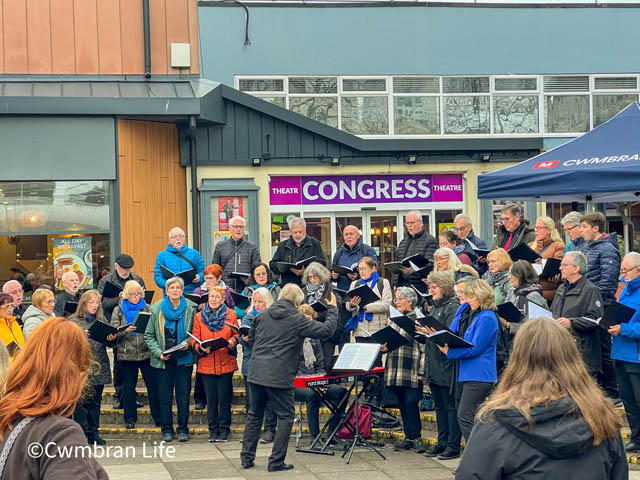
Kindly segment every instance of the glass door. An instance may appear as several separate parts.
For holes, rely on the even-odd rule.
[[[343,231],[346,226],[351,225],[355,226],[359,230],[361,237],[363,234],[363,229],[364,221],[362,215],[357,215],[347,213],[343,214],[336,214],[335,221],[335,252],[344,242]],[[364,242],[364,236],[363,239]]]
[[[304,219],[307,225],[307,235],[318,240],[321,244],[323,252],[326,256],[328,266],[331,262],[332,256],[332,232],[333,216],[317,216],[309,217],[305,216]]]
[[[397,214],[392,214],[384,215],[371,213],[366,215],[368,220],[370,241],[368,242],[376,251],[379,257],[380,275],[391,281],[392,272],[386,270],[384,264],[394,260],[398,241],[398,237]]]

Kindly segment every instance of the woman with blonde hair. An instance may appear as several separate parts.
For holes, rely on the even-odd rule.
[[[588,372],[571,334],[551,319],[535,318],[526,322],[516,334],[512,357],[496,389],[477,414],[477,421],[456,474],[456,478],[578,478],[586,480],[628,479],[628,466],[620,431],[620,417]]]
[[[475,269],[468,265],[463,264],[453,250],[445,247],[437,249],[434,253],[434,267],[433,271],[447,271],[451,273],[455,282],[466,276],[478,279],[479,276]],[[423,278],[422,281],[428,284],[427,278]]]
[[[557,231],[554,221],[550,217],[545,216],[537,218],[534,229],[535,231],[535,240],[527,245],[537,252],[544,259],[553,258],[562,260],[565,248],[565,244]],[[540,284],[543,290],[543,296],[550,304],[553,300],[559,283],[560,278],[549,278],[547,279],[540,279]]]
[[[495,301],[497,305],[505,303],[508,292],[511,287],[509,279],[509,271],[513,263],[509,255],[506,250],[501,247],[490,252],[487,256],[487,262],[488,270],[482,277],[491,287],[494,291]]]
[[[457,381],[460,385],[460,393],[457,416],[460,429],[465,439],[468,440],[473,426],[473,420],[478,407],[486,399],[497,380],[496,351],[498,328],[498,320],[495,312],[496,308],[492,289],[485,280],[473,280],[466,285],[464,296],[469,305],[471,321],[464,334],[464,339],[473,345],[469,348],[450,348],[446,345],[438,348],[447,358],[457,360]],[[458,322],[460,318],[456,316],[450,327],[451,332],[458,333],[460,326]]]
[[[6,389],[4,396],[0,399],[0,450],[6,459],[3,478],[17,480],[73,478],[83,480],[108,479],[108,475],[92,455],[27,455],[28,447],[35,444],[44,446],[53,442],[58,449],[63,448],[69,449],[86,448],[86,439],[80,426],[70,418],[85,387],[92,362],[91,349],[84,333],[78,325],[63,318],[51,318],[39,325],[25,346],[23,354],[18,356],[11,366],[5,383]]]
[[[78,404],[74,413],[74,418],[83,428],[89,444],[103,445],[107,442],[98,435],[101,403],[104,386],[112,382],[110,363],[105,344],[91,339],[87,330],[97,322],[109,323],[103,318],[101,304],[101,296],[97,290],[88,290],[81,296],[76,311],[68,320],[77,323],[87,334],[96,366],[89,374],[89,384],[91,388]]]
[[[52,318],[55,305],[55,300],[53,292],[51,290],[43,288],[37,288],[32,296],[32,303],[26,310],[22,316],[23,328],[23,332],[25,339],[28,339],[30,335],[36,327],[48,318]]]

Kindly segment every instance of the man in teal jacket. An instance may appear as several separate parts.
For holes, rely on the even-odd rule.
[[[196,272],[195,277],[190,281],[185,280],[184,293],[191,294],[201,284],[203,277],[203,272],[205,267],[203,259],[198,251],[187,246],[185,242],[186,238],[185,233],[180,227],[173,227],[169,233],[169,243],[166,249],[160,252],[157,256],[154,271],[154,278],[155,282],[162,291],[165,291],[166,279],[162,272],[161,265],[175,274],[189,270],[193,268]]]
[[[631,452],[640,451],[640,309],[640,253],[633,252],[626,255],[622,261],[620,273],[626,285],[619,298],[619,303],[638,310],[628,323],[623,323],[610,327],[609,332],[613,337],[611,356],[615,361],[616,374],[621,398],[623,402],[631,431],[630,440],[625,449]]]

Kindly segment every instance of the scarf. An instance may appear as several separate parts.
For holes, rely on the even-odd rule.
[[[208,303],[206,303],[202,310],[201,315],[201,319],[204,324],[213,332],[221,330],[224,326],[227,314],[227,308],[224,303],[215,311],[213,311]]]
[[[357,315],[352,316],[347,322],[345,326],[345,331],[349,332],[355,329],[359,323],[366,319],[369,323],[373,318],[373,313],[365,312],[363,308],[359,308]],[[369,286],[373,291],[376,284],[379,279],[379,275],[378,272],[373,272],[371,276],[367,280],[361,279],[361,285],[365,285],[370,282]]]
[[[316,359],[313,348],[312,340],[309,338],[305,338],[303,345],[303,354],[305,366],[309,369],[313,369],[316,361]]]
[[[459,245],[454,246],[453,250],[456,255],[458,256],[463,253],[464,253],[465,249],[465,245],[463,244]]]
[[[508,275],[509,273],[506,269],[505,271],[495,272],[491,272],[487,271],[484,276],[484,279],[489,283],[491,287],[493,287],[504,280]]]
[[[140,311],[146,307],[146,303],[143,297],[137,304],[133,304],[124,298],[121,303],[121,310],[124,316],[127,325],[131,324],[135,319]],[[135,335],[137,332],[131,332],[131,335]]]
[[[186,338],[185,328],[186,300],[183,295],[178,306],[175,310],[168,296],[165,296],[162,301],[161,306],[161,310],[165,320],[165,328],[169,331],[171,335],[176,335],[177,331],[177,341],[181,342]]]
[[[320,283],[318,284],[306,284],[307,292],[307,300],[309,304],[313,304],[315,302],[320,300],[323,296],[325,289],[325,283]]]

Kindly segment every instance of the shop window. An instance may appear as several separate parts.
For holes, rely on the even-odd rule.
[[[273,257],[278,246],[282,242],[286,240],[290,237],[290,232],[288,224],[288,220],[292,218],[300,215],[298,211],[295,213],[280,213],[271,215],[271,254],[269,258]]]
[[[307,235],[319,241],[322,247],[323,252],[329,263],[331,259],[331,219],[328,217],[304,217],[307,227]]]
[[[447,230],[455,231],[454,226],[454,217],[463,211],[457,210],[453,210],[436,210],[435,214],[436,230],[437,235]]]
[[[344,242],[343,233],[345,226],[352,225],[356,227],[362,237],[363,231],[363,216],[336,216],[335,220],[336,228],[336,251]]]

